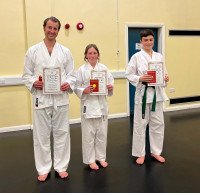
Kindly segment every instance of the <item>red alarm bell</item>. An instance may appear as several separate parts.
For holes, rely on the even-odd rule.
[[[70,24],[66,23],[68,24],[65,24],[65,29],[69,29],[70,28]]]
[[[85,25],[81,22],[77,23],[77,26],[76,26],[78,30],[83,30],[84,26]]]

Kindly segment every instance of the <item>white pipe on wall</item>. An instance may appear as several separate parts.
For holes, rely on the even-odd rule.
[[[3,86],[10,86],[23,85],[23,84],[21,76],[0,76],[0,87]]]
[[[0,87],[5,86],[12,86],[23,85],[22,78],[19,74],[18,76],[0,76]],[[112,72],[111,72],[114,78],[117,79],[124,79],[125,77],[125,71],[114,71]]]

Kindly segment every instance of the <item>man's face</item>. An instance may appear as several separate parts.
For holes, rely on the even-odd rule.
[[[152,50],[152,49],[154,45],[154,37],[151,35],[150,35],[146,37],[142,37],[141,42],[142,46],[144,50]]]
[[[59,23],[51,21],[52,20],[49,20],[44,28],[45,37],[46,39],[51,41],[56,39],[57,36],[59,31]]]

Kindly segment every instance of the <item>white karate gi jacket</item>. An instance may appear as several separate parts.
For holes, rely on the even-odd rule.
[[[77,71],[76,76],[77,81],[76,85],[75,92],[77,95],[81,100],[81,114],[86,118],[95,118],[100,117],[103,115],[108,115],[108,107],[106,97],[105,95],[98,95],[100,96],[85,94],[83,92],[86,87],[90,85],[91,74],[91,70],[101,71],[106,70],[107,72],[107,85],[110,84],[114,85],[114,79],[112,75],[104,64],[99,63],[98,62],[93,70],[93,67],[89,64],[85,64],[80,67]],[[112,96],[113,95],[113,91],[108,91],[108,96]]]
[[[33,104],[35,107],[35,109],[39,109],[47,107],[54,106],[55,108],[59,106],[68,105],[69,103],[68,94],[66,91],[61,93],[62,94],[53,94],[55,95],[47,94],[43,94],[43,90],[34,89],[33,84],[37,79],[38,81],[39,76],[43,76],[43,68],[48,67],[60,67],[61,69],[61,84],[66,83],[66,82],[70,84],[71,90],[68,92],[72,94],[76,80],[74,74],[74,64],[72,56],[68,48],[67,48],[56,42],[52,51],[51,56],[49,54],[46,46],[44,42],[44,41],[41,42],[29,48],[26,54],[25,59],[25,63],[24,72],[22,77],[24,82],[26,86],[32,94],[33,98]],[[34,104],[36,103],[36,98],[38,98],[38,107]]]
[[[142,98],[144,94],[145,87],[146,86],[141,83],[143,82],[139,82],[139,77],[147,73],[148,67],[148,62],[153,61],[162,61],[163,63],[163,58],[161,54],[153,51],[152,58],[143,50],[141,50],[132,56],[128,64],[126,69],[125,76],[132,85],[136,87],[135,94],[135,104],[139,104],[142,103]],[[157,86],[155,87],[156,93],[156,101],[159,102],[164,101],[168,99],[165,93],[164,88],[165,87]],[[147,103],[152,103],[154,94],[154,89],[152,88],[148,88],[147,91]],[[165,67],[164,65],[165,70],[165,74],[167,74],[167,72]]]

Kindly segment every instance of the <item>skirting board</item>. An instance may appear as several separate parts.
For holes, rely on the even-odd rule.
[[[17,131],[28,130],[32,129],[32,125],[22,125],[18,126],[4,127],[0,128],[0,133],[10,132]],[[126,113],[121,113],[119,114],[112,114],[107,117],[110,119],[119,118],[126,117],[129,115]],[[81,121],[81,119],[79,118],[77,119],[73,119],[69,120],[70,124],[80,123]]]
[[[169,107],[164,108],[164,112],[176,111],[183,110],[191,109],[200,108],[200,103],[192,103],[194,104],[189,103],[187,104],[181,104],[177,105],[179,104],[174,105],[170,105]]]
[[[0,128],[0,133],[9,132],[18,131],[27,130],[31,129],[31,125],[22,125],[18,126],[4,127]]]
[[[200,103],[196,104],[175,105],[164,108],[164,112],[176,111],[180,110],[184,110],[191,109],[200,108]],[[0,128],[0,133],[9,132],[17,131],[26,130],[32,129],[32,125],[22,125],[18,126],[4,127]],[[127,113],[121,113],[117,114],[112,114],[108,116],[109,119],[120,118],[126,117],[129,116]],[[80,118],[77,119],[71,119],[69,120],[70,124],[74,124],[82,122]]]

